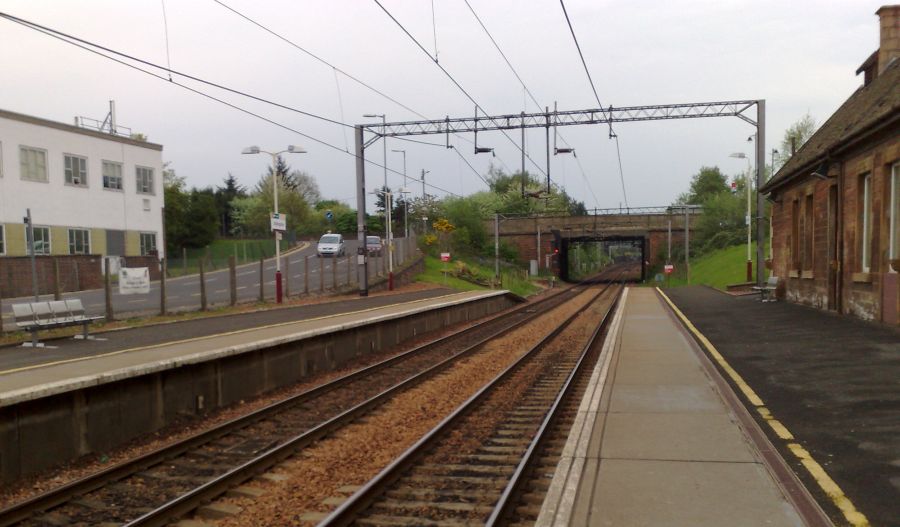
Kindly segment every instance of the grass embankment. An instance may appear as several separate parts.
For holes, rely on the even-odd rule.
[[[746,282],[746,265],[747,249],[745,244],[726,248],[709,253],[691,261],[690,278],[690,285],[706,285],[720,289],[725,290],[727,285],[737,284]],[[670,282],[664,279],[661,285],[673,287],[687,285],[686,275],[683,261],[674,262],[677,271],[671,276]],[[753,265],[753,275],[755,278],[756,268],[756,246],[754,243],[752,247]],[[654,271],[654,274],[663,272],[661,268]]]
[[[444,263],[438,258],[425,255],[425,271],[415,277],[417,281],[431,283],[444,286],[463,291],[490,289],[490,287],[459,278],[453,274],[457,274],[459,262],[463,263],[470,273],[487,283],[494,274],[493,268],[489,268],[467,260],[460,260]],[[525,278],[523,270],[513,269],[505,270],[501,268],[502,288],[510,291],[521,296],[528,296],[542,289]]]
[[[273,239],[255,239],[249,240],[227,239],[218,239],[207,247],[186,249],[187,261],[184,260],[185,251],[176,251],[170,254],[167,263],[170,277],[199,273],[199,262],[203,260],[206,271],[222,269],[228,266],[228,258],[235,255],[238,265],[257,261],[261,258],[269,258],[274,256],[275,248]],[[286,251],[289,247],[289,243],[285,240],[281,240],[281,250]]]

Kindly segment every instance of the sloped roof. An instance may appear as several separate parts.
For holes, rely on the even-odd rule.
[[[839,108],[760,190],[765,193],[799,175],[806,175],[804,168],[825,158],[827,153],[846,143],[855,136],[885,119],[898,116],[900,110],[900,60],[894,60],[887,68],[866,86],[858,88]]]

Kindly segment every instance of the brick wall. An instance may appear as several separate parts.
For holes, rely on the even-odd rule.
[[[59,289],[60,293],[103,288],[103,276],[101,270],[101,255],[66,255],[64,256],[36,256],[35,263],[39,294],[53,294],[56,290],[56,265],[59,271]],[[0,298],[28,297],[33,295],[31,263],[30,257],[0,257]],[[127,267],[149,267],[151,280],[159,280],[160,270],[156,256],[131,256],[125,258]]]

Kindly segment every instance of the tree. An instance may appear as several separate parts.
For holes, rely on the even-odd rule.
[[[320,190],[314,177],[306,172],[294,170],[285,178],[284,185],[287,189],[297,192],[310,205],[318,203],[322,199]]]
[[[232,202],[235,198],[246,196],[246,189],[238,183],[235,177],[230,173],[224,179],[224,187],[217,187],[214,195],[221,228],[220,234],[224,236],[233,234],[234,223],[233,214]]]
[[[185,188],[185,181],[183,177],[177,176],[174,169],[169,168],[169,162],[163,166],[163,181],[165,205],[165,237],[167,249],[167,254],[176,254],[179,248],[184,246],[189,230],[186,216],[190,206],[190,198]]]
[[[235,222],[246,233],[261,236],[267,236],[270,230],[270,215],[274,208],[274,199],[272,173],[271,168],[267,174],[260,179],[249,196],[245,197],[239,197],[232,201]],[[279,207],[279,212],[287,214],[287,230],[294,233],[309,220],[311,213],[311,207],[297,191],[286,188],[279,177]]]
[[[680,195],[676,201],[676,204],[702,204],[707,200],[721,193],[730,191],[726,176],[722,173],[718,167],[701,167],[700,171],[692,177],[689,191]]]
[[[208,245],[214,240],[219,229],[219,222],[213,188],[199,189],[193,188],[190,193],[189,206],[186,218],[186,222],[189,228],[184,243],[188,247],[200,248]]]
[[[792,156],[794,151],[800,149],[812,136],[816,130],[817,125],[814,118],[808,113],[785,130],[785,133],[775,158],[776,162],[776,166],[783,166]]]

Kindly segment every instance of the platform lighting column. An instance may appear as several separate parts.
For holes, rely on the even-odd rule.
[[[751,205],[752,173],[753,171],[751,158],[742,152],[729,154],[729,157],[735,158],[746,159],[748,164],[747,174],[745,180],[746,189],[747,207],[745,219],[747,230],[747,249],[746,272],[746,281],[752,281],[752,224],[751,217],[752,209]],[[752,141],[755,136],[750,136],[747,141]]]
[[[757,286],[761,287],[764,282],[764,272],[765,232],[762,214],[765,209],[765,196],[758,191],[765,184],[764,167],[765,143],[765,100],[758,100],[757,104],[758,116],[757,121],[756,146],[757,192],[757,223],[756,227],[757,249],[757,267],[756,272],[757,282]]]
[[[277,162],[278,156],[283,153],[307,153],[304,148],[293,145],[289,145],[287,149],[277,152],[263,151],[257,146],[246,147],[241,154],[252,154],[267,153],[272,157],[273,179],[273,201],[274,215],[279,215],[278,197],[279,177]],[[276,270],[275,277],[276,303],[283,303],[282,279],[280,253],[280,231],[274,231],[275,247],[275,256]]]
[[[387,244],[388,252],[389,286],[389,290],[393,290],[393,248],[391,218],[390,210],[391,204],[387,201],[385,202],[386,216],[386,224],[385,235]],[[364,114],[363,117],[372,118],[381,117],[383,125],[382,132],[383,154],[384,188],[386,191],[388,187],[387,176],[387,162],[386,151],[387,153],[386,142],[387,138],[384,134],[386,131],[386,114]],[[388,193],[384,199],[389,200],[390,196]]]
[[[406,198],[404,196],[404,237],[407,238],[409,237],[408,221],[408,203]],[[403,154],[403,167],[404,187],[408,186],[407,185],[407,180],[406,157],[406,151],[402,149],[392,149],[392,152],[401,153]],[[403,194],[409,193],[408,192],[400,192]]]

